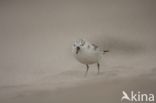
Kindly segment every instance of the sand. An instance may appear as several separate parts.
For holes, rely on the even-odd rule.
[[[155,79],[148,78],[150,77],[148,76],[139,76],[141,77],[129,78],[119,79],[103,81],[99,81],[89,82],[82,85],[82,84],[77,86],[64,88],[60,88],[56,90],[45,89],[39,90],[28,90],[23,92],[19,92],[18,95],[15,93],[16,96],[5,99],[0,100],[1,103],[45,103],[96,103],[106,103],[104,102],[111,103],[121,103],[122,92],[123,90],[129,93],[132,91],[134,91],[136,93],[140,91],[142,93],[150,93],[155,94],[156,92],[156,83]],[[125,100],[124,103],[128,103],[129,102]]]
[[[122,90],[126,90],[129,94],[131,90],[138,91],[142,93],[155,93],[156,81],[156,34],[156,24],[155,20],[156,16],[156,2],[153,0],[141,0],[133,1],[119,0],[118,2],[114,0],[79,0],[75,1],[71,0],[64,1],[54,0],[28,0],[24,1],[18,0],[13,1],[9,0],[1,0],[0,3],[0,79],[0,103],[121,103]],[[100,75],[97,75],[97,69],[96,65],[91,65],[87,77],[84,77],[84,73],[87,67],[76,61],[71,52],[73,41],[79,38],[84,38],[102,48],[110,51],[109,53],[105,54],[100,62]]]

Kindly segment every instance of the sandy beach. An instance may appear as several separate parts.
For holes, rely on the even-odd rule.
[[[33,90],[29,90],[22,92],[17,92],[17,94],[15,93],[16,96],[11,97],[7,99],[1,99],[1,102],[4,103],[48,103],[92,103],[98,102],[99,103],[107,102],[112,103],[121,103],[122,92],[123,90],[129,93],[132,91],[136,92],[136,94],[139,90],[142,93],[151,93],[156,94],[156,83],[155,79],[151,79],[147,77],[149,76],[139,76],[141,77],[129,78],[106,81],[98,81],[90,82],[76,86],[72,87],[61,88],[54,90],[44,88],[44,89]],[[124,101],[124,103],[129,103],[129,101]]]
[[[142,93],[151,93],[156,94],[156,34],[156,20],[155,22],[156,14],[156,2],[153,0],[140,0],[134,1],[118,0],[120,1],[106,0],[101,1],[99,0],[84,1],[78,0],[75,1],[71,0],[64,1],[46,0],[29,0],[25,1],[17,0],[13,1],[9,0],[1,0],[0,3],[0,79],[0,103],[121,103],[122,92],[124,89],[129,95],[131,91]],[[100,62],[100,74],[97,76],[97,69],[96,65],[91,65],[87,77],[84,77],[84,73],[87,67],[78,62],[71,53],[73,41],[80,38],[84,38],[102,48],[110,51],[109,53],[105,54]],[[129,103],[129,101],[124,101],[124,103]]]

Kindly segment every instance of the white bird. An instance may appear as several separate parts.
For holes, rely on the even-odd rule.
[[[79,39],[75,41],[73,45],[73,53],[75,58],[81,63],[86,65],[87,67],[85,74],[86,75],[87,75],[89,68],[89,64],[93,64],[96,63],[97,65],[98,71],[98,75],[100,71],[100,66],[99,61],[102,57],[102,55],[106,52],[108,52],[108,50],[102,50],[97,46],[94,44],[92,44],[86,40],[82,39]]]

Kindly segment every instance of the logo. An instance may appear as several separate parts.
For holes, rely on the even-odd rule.
[[[147,94],[145,93],[141,93],[140,91],[134,92],[135,91],[131,91],[129,94],[124,91],[122,91],[123,97],[122,95],[121,101],[127,100],[128,101],[137,103],[135,102],[144,103],[151,102],[149,103],[154,102],[154,94],[151,93]]]

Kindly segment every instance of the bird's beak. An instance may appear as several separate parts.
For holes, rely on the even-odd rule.
[[[77,55],[80,49],[80,47],[77,47],[76,49],[76,53]]]

